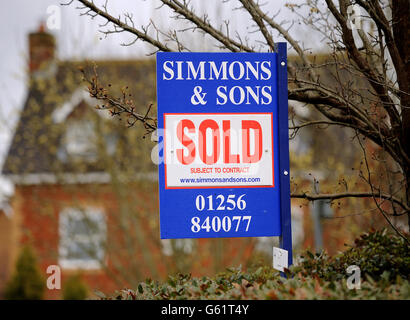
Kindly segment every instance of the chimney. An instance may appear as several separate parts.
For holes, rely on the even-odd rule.
[[[37,32],[31,33],[29,35],[29,67],[30,73],[46,69],[50,62],[54,61],[55,51],[55,39],[53,35],[49,33],[45,32],[44,24],[41,24]]]

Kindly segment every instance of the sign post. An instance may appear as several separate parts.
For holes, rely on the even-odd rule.
[[[278,101],[279,141],[281,150],[279,163],[281,176],[281,219],[282,233],[279,239],[281,248],[288,251],[288,266],[293,265],[292,250],[291,210],[290,205],[290,175],[289,152],[289,140],[288,117],[288,90],[287,67],[287,48],[286,43],[278,43],[277,48],[278,81]]]
[[[279,43],[275,53],[157,53],[157,82],[159,157],[160,232],[162,239],[179,238],[208,238],[280,236],[280,247],[287,251],[287,268],[292,262],[292,250],[290,208],[287,80],[287,66],[286,43]]]

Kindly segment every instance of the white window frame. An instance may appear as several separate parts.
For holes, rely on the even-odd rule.
[[[89,162],[93,162],[97,160],[98,156],[98,151],[97,147],[96,140],[95,124],[91,120],[83,119],[78,120],[73,120],[68,122],[63,142],[65,150],[69,158],[77,159],[81,159]]]
[[[59,265],[64,269],[82,269],[86,270],[99,269],[102,267],[101,263],[105,258],[105,247],[107,232],[105,212],[102,208],[90,207],[81,208],[67,207],[60,212],[59,219]],[[96,252],[95,257],[90,257],[86,259],[77,259],[67,258],[68,243],[74,241],[75,241],[89,245],[90,241],[96,243]],[[73,236],[67,228],[67,226],[69,219],[89,219],[94,222],[98,223],[98,229],[96,233],[87,235],[78,234]]]

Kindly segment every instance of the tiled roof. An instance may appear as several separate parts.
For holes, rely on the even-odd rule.
[[[103,172],[107,170],[107,161],[83,162],[62,161],[58,156],[63,134],[66,128],[66,123],[55,119],[55,112],[71,99],[74,93],[86,89],[85,84],[82,80],[82,74],[77,67],[82,66],[87,73],[92,71],[94,63],[88,62],[59,62],[49,68],[49,72],[31,77],[26,101],[1,173],[8,175],[90,172]],[[119,92],[122,86],[127,86],[134,102],[140,112],[144,114],[149,103],[155,101],[155,64],[153,60],[128,61],[99,61],[95,62],[101,83],[105,85],[112,84],[110,91]],[[150,166],[150,139],[142,139],[143,132],[136,127],[129,129],[116,119],[110,119],[108,126],[121,137],[122,156],[113,157],[116,163],[121,162],[124,167],[140,170],[143,162]],[[82,113],[88,117],[103,111],[89,111],[95,106],[87,106],[84,100],[77,108],[84,109]],[[133,150],[146,151],[137,155]],[[151,109],[153,115],[157,110]]]

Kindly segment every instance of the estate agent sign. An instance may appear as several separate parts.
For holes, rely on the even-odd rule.
[[[275,53],[157,53],[157,88],[159,143],[159,156],[161,160],[159,167],[160,224],[161,238],[259,237],[264,236],[281,236],[283,249],[291,250],[289,180],[289,159],[287,97],[286,45],[280,42]],[[291,251],[288,259],[291,264]]]

